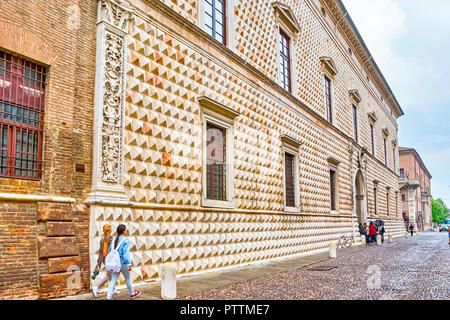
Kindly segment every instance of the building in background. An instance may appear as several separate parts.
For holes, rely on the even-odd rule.
[[[402,216],[407,219],[407,222],[412,222],[419,231],[426,231],[432,227],[432,210],[431,187],[431,181],[432,177],[416,150],[412,148],[399,147],[400,165],[400,182],[402,202]]]
[[[398,119],[404,113],[340,0],[262,1],[234,0],[107,0],[52,3],[41,0],[32,0],[26,10],[8,1],[0,2],[1,35],[0,93],[2,142],[0,236],[11,241],[0,241],[0,298],[50,298],[89,290],[89,273],[95,266],[103,224],[128,225],[133,266],[132,281],[136,283],[159,278],[161,263],[175,262],[180,276],[288,256],[309,254],[328,250],[329,242],[338,240],[341,235],[355,235],[359,243],[358,223],[384,219],[387,234],[402,235],[403,229],[399,193]]]

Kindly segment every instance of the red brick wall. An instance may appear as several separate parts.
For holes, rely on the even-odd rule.
[[[11,298],[22,299],[34,299],[39,297],[39,291],[36,254],[37,252],[37,243],[36,234],[37,230],[36,207],[36,203],[4,202],[0,202],[0,299],[7,299]]]
[[[76,248],[77,263],[83,268],[82,277],[85,291],[88,286],[89,270],[88,247],[89,217],[86,209],[82,204],[91,186],[93,114],[94,98],[96,36],[96,17],[97,1],[89,0],[32,0],[26,1],[9,0],[0,2],[0,49],[48,66],[49,74],[46,87],[45,117],[44,122],[43,173],[41,181],[0,178],[0,193],[17,193],[73,197],[78,201],[74,205],[66,204],[64,211],[71,217],[61,222],[59,218],[37,219],[37,202],[1,202],[0,215],[0,298],[45,298],[60,294],[64,291],[60,286],[69,275],[62,274],[61,270],[69,258],[52,257],[38,258],[39,251],[38,244],[40,239],[44,246],[41,250],[54,251],[50,241],[62,241],[50,239],[68,237]],[[79,12],[80,25],[76,25],[76,19]],[[78,163],[84,170],[74,170]]]

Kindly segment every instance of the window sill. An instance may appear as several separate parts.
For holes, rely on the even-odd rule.
[[[300,208],[298,207],[289,207],[285,206],[284,208],[284,212],[289,213],[295,213],[300,214],[301,212],[300,213]]]
[[[330,210],[330,215],[334,215],[338,216],[339,214],[340,213],[336,210],[332,210],[331,212]]]
[[[235,209],[235,205],[234,201],[228,201],[214,200],[202,198],[202,207],[218,208],[229,209]]]

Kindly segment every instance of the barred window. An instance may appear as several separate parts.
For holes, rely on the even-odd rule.
[[[207,140],[206,144],[207,160],[207,175],[206,177],[207,199],[226,201],[226,133],[226,129],[221,128],[207,122]]]
[[[225,0],[205,0],[205,22],[206,32],[221,43],[226,44],[226,40],[225,13],[225,7],[226,3]]]
[[[286,199],[286,206],[289,207],[295,207],[295,156],[291,154],[287,153],[285,153],[285,177]]]
[[[291,78],[290,69],[291,71],[290,62],[290,40],[288,36],[280,29],[280,74],[282,87],[286,90],[290,92],[291,90]]]
[[[46,68],[34,63],[2,51],[0,51],[0,141],[1,145],[0,168],[0,177],[20,178],[37,180],[41,178],[42,168],[42,148],[45,92]]]
[[[384,138],[384,159],[386,167],[388,165],[387,152],[387,140],[388,139]]]

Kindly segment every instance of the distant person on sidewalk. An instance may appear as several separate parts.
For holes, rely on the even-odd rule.
[[[100,248],[96,267],[94,273],[93,280],[98,274],[100,269],[105,260],[106,255],[107,256],[110,244],[112,241],[112,235],[111,237],[112,228],[110,224],[105,224],[103,227],[103,233],[102,237],[100,241]],[[94,297],[97,297],[98,290],[103,286],[106,282],[111,280],[112,274],[111,272],[107,272],[106,277],[100,280],[96,286],[92,286],[92,292]],[[114,290],[114,294],[119,294],[120,292]]]
[[[130,245],[129,241],[126,237],[127,233],[127,229],[124,224],[120,224],[117,228],[117,232],[118,236],[112,242],[109,248],[109,253],[113,250],[117,250],[120,257],[120,261],[121,267],[119,272],[112,272],[112,278],[109,285],[106,300],[112,300],[113,292],[120,273],[124,276],[129,293],[131,298],[137,297],[142,293],[139,291],[134,291],[132,286],[130,273],[131,269],[131,264]]]
[[[370,222],[369,231],[369,237],[370,235],[371,243],[377,242],[376,241],[376,236],[377,232],[375,224],[372,222]]]
[[[370,243],[370,237],[368,232],[369,232],[368,228],[367,223],[364,223],[363,227],[365,232],[364,235],[365,233],[366,238],[366,242],[367,244]]]
[[[412,223],[411,223],[409,227],[409,228],[411,235],[412,237],[414,232],[414,227]]]
[[[383,244],[384,240],[384,237],[385,229],[383,224],[380,224],[379,228],[378,230],[381,237],[381,241]]]

